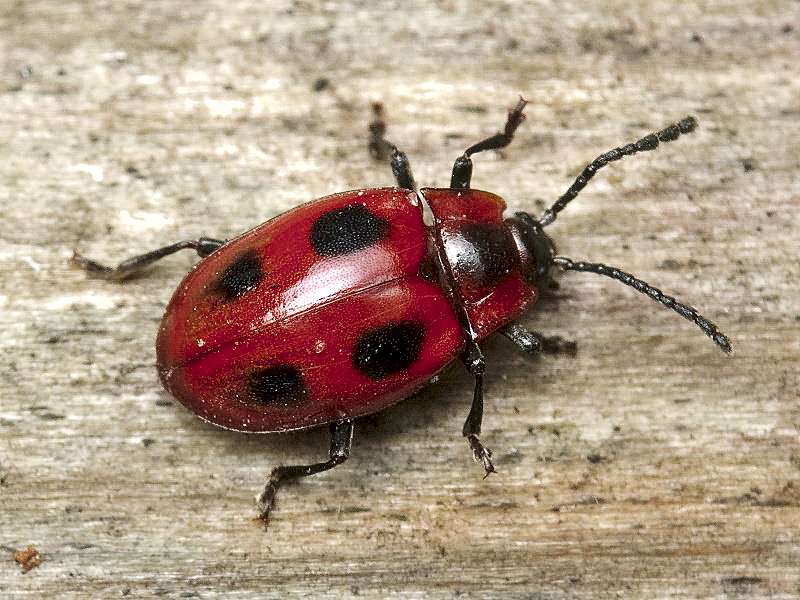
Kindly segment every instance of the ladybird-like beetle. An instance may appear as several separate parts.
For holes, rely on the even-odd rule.
[[[416,188],[407,157],[384,138],[385,127],[379,114],[370,127],[372,154],[388,156],[398,186],[342,192],[299,206],[227,242],[209,238],[183,241],[137,256],[110,268],[76,254],[72,261],[93,276],[120,281],[163,257],[183,249],[193,249],[202,258],[179,285],[166,310],[157,337],[157,369],[165,389],[201,418],[224,428],[246,432],[279,432],[330,424],[331,440],[329,460],[317,464],[274,467],[258,500],[261,519],[266,523],[277,489],[287,481],[325,471],[345,461],[350,453],[354,419],[380,410],[416,392],[457,357],[475,378],[474,397],[463,431],[474,456],[488,474],[494,471],[490,451],[480,442],[485,362],[478,343],[497,330],[528,354],[552,348],[570,351],[570,344],[525,330],[511,322],[535,303],[540,290],[549,283],[553,267],[600,274],[622,282],[692,321],[725,352],[732,350],[728,338],[697,311],[627,273],[602,264],[578,262],[556,254],[552,240],[543,231],[602,167],[623,157],[655,148],[697,128],[692,116],[632,143],[601,154],[584,169],[567,191],[538,220],[523,211],[504,219],[505,202],[498,196],[471,188],[472,154],[507,146],[521,122],[526,101],[521,99],[509,114],[503,131],[469,147],[455,162],[449,188]],[[423,202],[431,209],[433,225],[424,224]]]

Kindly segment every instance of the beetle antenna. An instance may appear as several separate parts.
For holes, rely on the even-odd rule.
[[[669,308],[688,320],[694,323],[726,353],[730,353],[732,349],[729,339],[719,331],[716,325],[699,314],[693,307],[680,303],[673,297],[666,295],[660,290],[637,278],[630,274],[613,267],[598,263],[574,262],[569,258],[561,256],[555,256],[552,262],[565,270],[569,270],[594,273],[606,276],[619,281]]]
[[[539,220],[539,224],[544,227],[552,223],[569,202],[573,200],[592,178],[597,171],[609,163],[640,152],[655,150],[661,142],[668,142],[676,140],[682,134],[692,133],[698,126],[697,120],[692,116],[687,116],[682,120],[654,133],[648,135],[633,143],[618,147],[599,156],[586,166],[566,192],[548,209],[544,212]]]

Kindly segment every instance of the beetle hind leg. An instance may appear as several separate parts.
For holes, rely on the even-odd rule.
[[[202,237],[197,240],[184,240],[128,259],[120,263],[115,267],[109,267],[76,253],[72,256],[71,264],[86,271],[91,277],[113,281],[121,281],[134,275],[160,259],[184,249],[194,249],[200,257],[204,258],[222,246],[224,241]]]
[[[479,438],[481,431],[483,412],[483,375],[485,371],[485,360],[477,344],[472,342],[463,360],[467,369],[475,378],[475,385],[472,405],[462,431],[469,444],[476,462],[480,462],[484,468],[485,472],[484,478],[490,474],[496,472],[491,459],[491,451],[483,445]]]
[[[258,496],[257,501],[260,513],[258,518],[263,521],[266,528],[270,511],[273,505],[277,491],[285,482],[290,481],[329,470],[342,463],[349,457],[353,434],[353,419],[346,419],[330,425],[331,441],[328,461],[308,465],[282,466],[275,467],[272,471],[262,493]]]

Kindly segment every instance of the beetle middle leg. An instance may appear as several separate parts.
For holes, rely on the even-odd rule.
[[[464,356],[463,361],[467,369],[475,378],[475,384],[473,400],[468,416],[464,424],[462,433],[467,439],[476,461],[481,463],[485,470],[484,478],[496,471],[491,461],[491,451],[482,444],[478,437],[481,432],[483,413],[483,377],[485,370],[485,359],[476,342],[471,342]]]
[[[258,496],[257,501],[260,512],[259,518],[263,521],[266,526],[271,508],[274,502],[276,492],[283,483],[325,471],[331,469],[347,460],[351,449],[353,433],[353,419],[346,419],[333,423],[330,427],[331,441],[328,461],[308,465],[284,466],[275,467],[272,471],[262,493]]]
[[[120,263],[115,267],[109,267],[76,253],[72,256],[71,263],[87,272],[90,276],[101,279],[115,281],[121,281],[136,274],[146,267],[163,258],[184,249],[194,249],[200,257],[204,258],[222,246],[225,242],[217,239],[202,237],[196,240],[184,240],[128,259]]]

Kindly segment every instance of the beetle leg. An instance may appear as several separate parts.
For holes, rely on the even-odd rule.
[[[274,502],[275,495],[279,487],[284,483],[331,469],[342,463],[349,457],[353,434],[353,419],[346,419],[330,425],[331,441],[328,461],[302,466],[278,466],[273,469],[262,493],[258,496],[257,501],[260,512],[259,518],[263,521],[266,526],[271,508]]]
[[[371,154],[375,159],[384,160],[389,157],[391,169],[398,187],[416,191],[416,185],[407,155],[384,137],[386,130],[386,124],[383,118],[383,105],[375,102],[372,107],[373,113],[373,119],[369,124],[370,138],[368,146]]]
[[[511,324],[499,330],[501,334],[508,339],[524,352],[530,355],[536,355],[540,353],[553,354],[566,354],[570,356],[575,356],[577,352],[577,344],[573,341],[566,340],[560,336],[546,337],[537,332],[531,332],[515,324]]]
[[[515,131],[525,118],[523,112],[527,102],[521,97],[515,108],[509,111],[504,130],[469,147],[454,163],[451,178],[450,188],[461,189],[468,189],[471,183],[472,165],[471,155],[483,151],[502,148],[506,146],[512,141]]]
[[[390,164],[398,187],[416,191],[416,184],[411,170],[409,161],[405,153],[393,146],[390,160]]]
[[[485,472],[484,478],[496,471],[491,461],[491,451],[482,444],[478,437],[481,431],[483,412],[483,375],[485,371],[485,360],[476,342],[470,342],[470,346],[463,360],[467,369],[475,378],[475,385],[473,401],[462,431],[472,449],[475,460],[483,465]]]
[[[222,246],[226,242],[210,238],[201,237],[197,240],[184,240],[125,260],[115,267],[108,267],[76,253],[72,256],[71,263],[84,270],[92,277],[115,281],[121,281],[130,277],[160,259],[184,249],[194,249],[200,257],[204,258]]]

